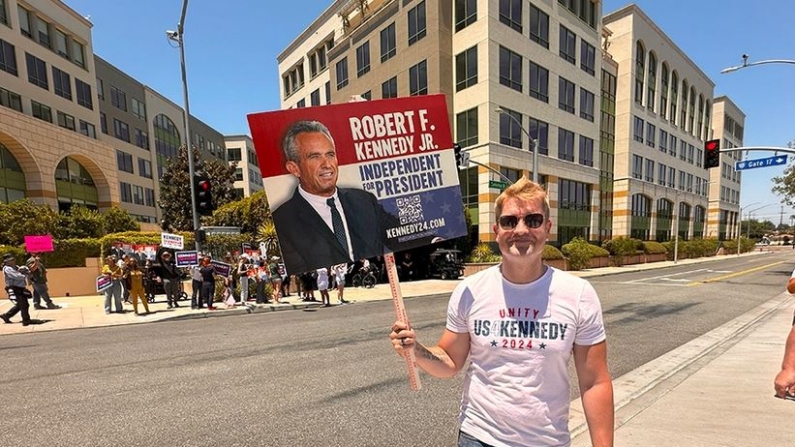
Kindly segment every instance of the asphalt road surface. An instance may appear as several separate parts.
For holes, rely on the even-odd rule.
[[[3,391],[0,409],[0,446],[388,446],[454,446],[462,377],[442,381],[422,374],[423,390],[410,392],[404,362],[394,354],[386,337],[394,317],[391,302],[382,301],[311,311],[291,311],[91,329],[0,336],[0,385]],[[610,368],[615,378],[711,330],[781,293],[792,268],[792,253],[719,260],[705,264],[595,278],[591,279],[602,300],[607,328]],[[434,343],[443,330],[447,296],[407,299],[407,309],[422,342]]]

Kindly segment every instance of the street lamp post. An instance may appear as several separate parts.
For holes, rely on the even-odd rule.
[[[742,56],[743,61],[742,65],[733,66],[721,70],[720,74],[725,74],[740,70],[741,69],[760,65],[773,64],[795,64],[795,60],[779,59],[765,60],[748,63],[747,60],[750,55],[744,54]]]
[[[770,206],[776,205],[776,203],[769,203],[764,205],[748,211],[747,218],[748,220],[746,237],[750,239],[750,221],[752,213],[754,212]]]
[[[534,183],[538,183],[539,176],[538,155],[538,140],[533,138],[527,130],[523,127],[522,123],[518,120],[512,115],[501,108],[497,108],[496,111],[499,114],[503,114],[507,116],[517,123],[524,134],[525,133],[527,135],[532,149],[532,166],[533,170],[532,179]]]
[[[189,121],[190,113],[184,49],[184,42],[183,38],[185,21],[188,3],[189,0],[183,0],[181,17],[176,31],[166,31],[167,38],[178,43],[180,51],[181,77],[182,81],[184,102],[184,126],[185,132],[186,150],[188,162],[191,203],[191,212],[193,219],[193,229],[195,233],[200,227],[199,216],[197,212],[197,206],[193,178],[194,180],[195,171]],[[201,251],[200,243],[197,236],[195,240],[196,251]]]

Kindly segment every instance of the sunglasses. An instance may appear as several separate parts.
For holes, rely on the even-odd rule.
[[[522,216],[521,218],[526,226],[533,229],[541,227],[545,220],[545,215],[538,213],[533,213]],[[520,216],[507,215],[505,216],[501,216],[498,220],[500,227],[505,230],[510,230],[515,229],[518,224]]]

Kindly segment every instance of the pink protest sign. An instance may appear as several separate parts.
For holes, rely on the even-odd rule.
[[[54,251],[53,240],[51,235],[31,235],[27,236],[24,236],[24,242],[27,252],[32,253],[37,253],[50,252]]]

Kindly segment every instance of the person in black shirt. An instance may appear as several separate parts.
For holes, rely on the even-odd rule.
[[[211,262],[211,258],[205,255],[202,259],[199,271],[202,277],[201,294],[202,299],[206,302],[208,310],[213,310],[217,309],[213,306],[215,291],[215,269]]]
[[[179,270],[169,251],[164,251],[161,256],[161,261],[160,276],[163,282],[163,286],[168,304],[166,308],[179,307],[177,300],[178,300],[180,293],[179,287],[181,280],[181,275]]]

